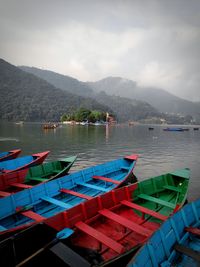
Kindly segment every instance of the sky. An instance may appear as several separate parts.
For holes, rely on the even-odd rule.
[[[82,81],[96,81],[109,76],[116,76],[136,81],[139,86],[161,88],[180,97],[193,101],[200,101],[200,0],[106,0],[39,0],[0,0],[0,57],[14,65],[21,65],[32,66],[53,71],[70,76]]]

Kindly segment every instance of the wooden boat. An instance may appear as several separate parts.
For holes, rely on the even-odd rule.
[[[1,152],[0,155],[0,162],[12,159],[14,159],[21,153],[21,149],[15,149],[17,150],[13,150],[6,152]]]
[[[135,256],[128,265],[128,267],[142,267],[161,266],[165,267],[176,266],[200,266],[200,202],[200,198],[194,202],[188,204],[175,214],[163,224],[159,230],[154,233],[154,234],[145,245]]]
[[[1,250],[9,251],[9,260],[11,260],[20,266],[36,266],[43,263],[50,264],[53,266],[69,266],[73,267],[78,266],[119,266],[126,263],[138,249],[151,236],[153,232],[159,228],[161,223],[167,219],[169,215],[181,208],[186,199],[189,179],[189,169],[184,169],[172,172],[111,191],[82,203],[70,209],[56,215],[46,220],[45,223],[32,227],[0,243],[0,250],[2,255],[7,256]]]
[[[67,174],[69,170],[72,166],[76,159],[76,156],[72,156],[64,159],[52,162],[49,162],[34,166],[28,169],[27,168],[22,170],[10,173],[6,173],[1,176],[0,183],[0,197],[4,197],[25,189],[30,188],[35,185],[40,183],[49,181],[65,175]]]
[[[29,226],[32,224],[45,219],[74,206],[84,201],[85,200],[109,191],[127,182],[133,178],[133,170],[134,169],[138,155],[131,155],[120,159],[112,161],[82,170],[60,178],[58,178],[47,183],[43,183],[28,189],[0,199],[0,234],[19,230]],[[134,178],[133,181],[137,181]]]
[[[14,159],[6,161],[0,162],[0,180],[2,174],[9,173],[31,167],[42,163],[45,159],[49,153],[49,151],[45,151],[47,152],[36,153],[38,154],[32,154],[31,156],[27,156],[21,157]]]

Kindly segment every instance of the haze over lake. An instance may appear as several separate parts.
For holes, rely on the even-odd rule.
[[[21,156],[43,151],[50,150],[51,152],[46,160],[49,161],[59,159],[72,155],[78,155],[78,159],[71,171],[75,171],[83,168],[101,163],[131,154],[138,154],[139,158],[135,169],[135,173],[139,181],[152,176],[186,167],[191,169],[191,177],[188,200],[192,201],[200,196],[199,188],[200,188],[199,166],[200,162],[200,131],[194,131],[192,126],[190,130],[185,132],[167,132],[163,131],[164,126],[154,126],[154,131],[149,131],[147,125],[141,125],[129,126],[125,125],[107,126],[83,126],[79,125],[75,126],[63,125],[55,129],[47,130],[43,130],[42,125],[35,123],[26,123],[22,125],[0,122],[0,151],[7,151],[16,148],[22,148]]]

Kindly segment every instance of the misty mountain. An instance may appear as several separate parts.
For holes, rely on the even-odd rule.
[[[48,121],[59,121],[61,116],[65,113],[70,113],[81,107],[85,107],[91,109],[96,109],[100,111],[108,111],[113,112],[110,108],[98,103],[94,99],[81,97],[55,87],[46,81],[39,78],[32,74],[25,72],[1,59],[0,60],[0,119],[11,120],[39,121],[43,120]]]
[[[141,101],[145,101],[157,109],[161,112],[176,113],[180,113],[184,115],[188,115],[189,114],[197,116],[195,117],[200,117],[200,103],[196,103],[182,99],[169,93],[165,90],[153,88],[143,87],[138,86],[136,82],[118,77],[109,77],[96,82],[88,82],[87,84],[96,92],[105,91],[107,94],[130,98],[131,99],[136,99]]]
[[[135,120],[145,119],[154,116],[161,117],[161,114],[153,107],[149,104],[144,101],[140,101],[132,99],[131,100],[126,97],[121,97],[112,95],[112,96],[105,93],[101,93],[100,90],[95,89],[96,93],[94,92],[92,86],[91,88],[91,83],[84,83],[72,78],[68,76],[58,74],[51,71],[38,69],[36,68],[23,66],[19,68],[37,76],[43,79],[59,88],[64,90],[70,92],[80,95],[89,96],[93,98],[98,102],[103,105],[110,107],[113,111],[118,121],[122,121]],[[113,95],[111,87],[109,93]]]
[[[78,81],[77,79],[72,78],[72,77],[59,74],[52,71],[39,69],[37,68],[32,67],[20,66],[19,68],[22,70],[27,72],[33,74],[38,77],[45,80],[56,87],[80,96],[89,97],[93,94],[93,91],[86,83]]]

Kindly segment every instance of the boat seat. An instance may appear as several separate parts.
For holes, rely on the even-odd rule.
[[[34,177],[30,177],[30,180],[41,182],[44,182],[50,180],[46,178]]]
[[[59,200],[55,199],[51,197],[45,196],[41,197],[41,199],[45,201],[55,205],[61,207],[65,209],[68,209],[72,207],[72,205],[66,203]]]
[[[122,202],[121,200],[121,204],[125,205],[126,206],[137,210],[143,213],[143,214],[147,214],[156,218],[160,220],[165,221],[168,217],[152,210],[136,204],[128,201],[127,200],[123,200]]]
[[[54,254],[68,266],[73,267],[81,266],[83,267],[87,267],[91,266],[90,263],[85,260],[85,259],[75,252],[70,248],[64,244],[60,242],[59,242],[52,247],[49,250]]]
[[[182,189],[174,186],[168,185],[164,185],[163,188],[174,191],[178,192],[182,192]]]
[[[62,188],[64,189],[60,189],[60,192],[72,195],[85,199],[90,200],[88,199],[92,199],[92,197],[88,195],[82,194],[72,190],[66,189]]]
[[[153,233],[152,231],[131,221],[130,220],[123,217],[107,209],[102,209],[104,210],[100,210],[99,213],[107,218],[112,220],[118,223],[135,232],[136,232],[141,235],[148,237]]]
[[[120,254],[125,251],[125,248],[118,242],[114,240],[102,233],[90,226],[81,221],[75,224],[75,225],[77,228],[78,229],[94,238],[108,247],[116,252]]]
[[[195,261],[200,262],[200,255],[199,251],[196,251],[190,248],[180,244],[176,244],[174,247],[174,249],[178,252],[190,257],[194,259]]]
[[[14,183],[10,184],[11,186],[24,189],[32,188],[32,186],[30,185],[19,183]]]
[[[113,179],[101,176],[95,176],[91,177],[94,179],[101,180],[107,182],[109,182],[115,184],[119,184],[122,182],[115,180],[113,180]]]
[[[200,229],[199,228],[191,227],[186,227],[185,230],[186,231],[195,235],[199,236],[200,238]]]
[[[177,206],[173,203],[172,203],[165,201],[161,199],[156,198],[145,194],[142,194],[138,195],[139,198],[149,201],[159,204],[163,206],[169,207],[169,208],[173,209]]]
[[[37,222],[40,222],[46,219],[46,218],[30,210],[28,211],[21,212],[22,215],[31,219]]]
[[[0,191],[0,197],[4,197],[12,195],[11,194],[11,193],[3,191]]]
[[[77,185],[81,185],[86,187],[100,191],[106,192],[110,189],[107,189],[103,187],[98,186],[89,184],[87,183],[80,182],[76,182]]]

